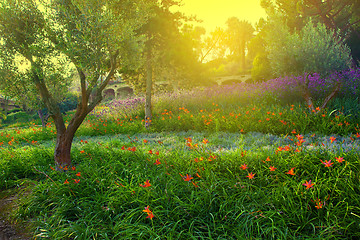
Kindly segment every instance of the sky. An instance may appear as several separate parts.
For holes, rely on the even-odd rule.
[[[204,20],[202,23],[194,23],[194,25],[199,25],[205,27],[207,33],[211,32],[217,27],[225,27],[226,20],[231,17],[236,17],[240,20],[246,20],[253,24],[254,28],[256,22],[262,17],[266,17],[265,11],[260,5],[260,0],[182,0],[183,6],[181,6],[179,10],[187,15],[196,15],[198,19]]]

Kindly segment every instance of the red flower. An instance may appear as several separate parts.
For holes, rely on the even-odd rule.
[[[154,165],[160,165],[162,163],[158,160],[160,159],[156,159],[156,163],[155,161]]]
[[[327,162],[320,160],[325,166],[326,167],[331,167],[333,163],[331,163],[331,160],[325,161]]]
[[[75,175],[79,177],[81,176],[81,172],[79,172]]]
[[[316,203],[315,208],[319,209],[323,207],[324,204],[322,203],[320,199],[317,199]]]
[[[247,165],[248,164],[244,164],[242,165],[241,165],[240,169],[244,170],[248,168]]]
[[[330,139],[332,144],[336,139],[336,138],[331,136]]]
[[[69,184],[68,180],[66,179],[64,182],[64,184]]]
[[[152,212],[149,208],[149,206],[145,207],[146,208],[142,211],[146,213],[147,213],[148,216],[145,218],[150,218],[151,220],[154,216]]]
[[[248,174],[249,175],[245,177],[248,177],[249,179],[253,179],[255,175],[256,174],[253,174],[252,172]]]
[[[291,168],[286,174],[293,175],[295,175],[294,171],[295,167]]]
[[[154,216],[152,212],[148,213],[148,216],[145,218],[149,218],[152,219]]]
[[[149,181],[150,180],[146,180],[143,185],[141,183],[140,186],[145,188],[147,187],[150,187],[151,185]]]
[[[192,175],[185,174],[187,175],[185,176],[183,176],[183,180],[186,181],[190,182],[192,178],[193,179],[194,178],[190,176]]]
[[[311,180],[310,180],[308,181],[307,181],[303,184],[302,185],[306,186],[306,189],[313,188],[313,185],[315,184],[311,183]]]
[[[80,182],[80,179],[73,179],[76,184]]]
[[[335,158],[339,163],[343,163],[341,162],[345,161],[343,157],[337,157]]]
[[[276,171],[274,170],[278,169],[273,166],[270,166],[269,170],[270,168],[270,171]]]

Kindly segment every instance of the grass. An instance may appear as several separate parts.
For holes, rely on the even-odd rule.
[[[337,99],[325,110],[313,115],[300,101],[286,104],[268,95],[251,100],[237,93],[205,98],[201,94],[188,92],[181,96],[165,96],[156,100],[151,130],[144,128],[142,105],[136,100],[136,107],[123,109],[110,104],[101,106],[87,118],[77,133],[72,150],[73,165],[65,172],[54,171],[53,155],[55,130],[50,121],[44,130],[34,122],[27,127],[3,130],[0,134],[0,189],[9,189],[28,184],[31,193],[20,201],[12,214],[15,219],[30,220],[34,223],[34,238],[39,239],[300,239],[347,239],[360,237],[360,204],[359,199],[360,169],[359,154],[360,134],[357,102],[352,99]],[[203,99],[201,106],[196,103]]]

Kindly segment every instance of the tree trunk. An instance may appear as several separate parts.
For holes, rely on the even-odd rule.
[[[340,82],[337,83],[332,91],[324,100],[321,106],[317,108],[320,109],[317,111],[313,103],[313,101],[309,91],[309,79],[307,75],[308,74],[304,74],[305,83],[303,84],[302,85],[299,81],[298,83],[300,86],[302,93],[303,96],[309,108],[311,114],[312,113],[316,114],[321,111],[319,110],[325,109],[327,105],[336,95],[340,89],[341,85]]]
[[[44,116],[44,114],[42,110],[43,109],[40,109],[37,111],[40,119],[42,123],[42,128],[46,129],[44,128],[46,128],[46,124],[48,117],[48,115]]]
[[[9,108],[9,97],[5,97],[4,101],[5,99],[4,104],[5,104],[4,107],[4,115],[7,116]]]
[[[65,132],[61,134],[57,133],[57,137],[55,149],[54,154],[54,159],[58,170],[63,169],[71,165],[71,149],[73,137],[74,135],[71,136],[66,130]]]
[[[245,72],[246,68],[245,55],[245,39],[242,39],[241,41],[240,48],[241,68],[242,72]]]
[[[151,102],[152,88],[152,68],[151,57],[151,53],[150,46],[147,52],[147,59],[146,78],[146,90],[145,109],[145,126],[146,128],[150,127],[152,118],[152,106]]]

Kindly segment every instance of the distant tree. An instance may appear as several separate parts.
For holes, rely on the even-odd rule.
[[[185,66],[189,66],[190,63],[193,63],[194,55],[200,51],[199,39],[205,29],[200,28],[194,28],[183,23],[191,19],[187,17],[179,11],[173,11],[169,8],[180,6],[181,0],[161,0],[156,2],[151,8],[151,16],[147,22],[138,30],[138,34],[144,35],[146,38],[145,48],[142,57],[142,67],[135,71],[128,71],[127,74],[130,82],[139,90],[145,92],[145,126],[149,128],[152,118],[152,98],[154,82],[162,78],[170,81],[172,85],[179,85],[179,74]]]
[[[85,118],[102,99],[102,91],[115,73],[119,65],[129,64],[135,64],[135,52],[141,50],[141,37],[135,37],[134,31],[143,24],[148,15],[147,9],[148,1],[142,0],[89,0],[85,1],[79,0],[59,0],[43,1],[28,0],[24,1],[16,0],[4,0],[0,5],[0,41],[1,49],[6,52],[1,55],[6,57],[1,61],[7,61],[13,73],[21,73],[19,61],[23,61],[30,66],[25,70],[26,76],[23,80],[24,84],[34,85],[34,90],[39,94],[55,123],[57,135],[54,156],[55,162],[60,169],[71,164],[71,147],[75,132],[80,126]],[[78,71],[81,90],[78,106],[74,115],[67,126],[66,126],[57,101],[50,85],[62,85],[66,83],[59,77],[53,84],[47,73],[56,72],[61,59],[69,63]],[[20,79],[12,79],[16,81]]]
[[[243,71],[246,69],[246,63],[245,59],[247,44],[254,36],[254,32],[255,30],[251,24],[247,21],[241,20],[241,22],[238,18],[234,17],[230,17],[226,22],[227,26],[227,40],[230,51],[230,55],[231,54],[235,57],[239,57],[240,59],[241,67]]]

